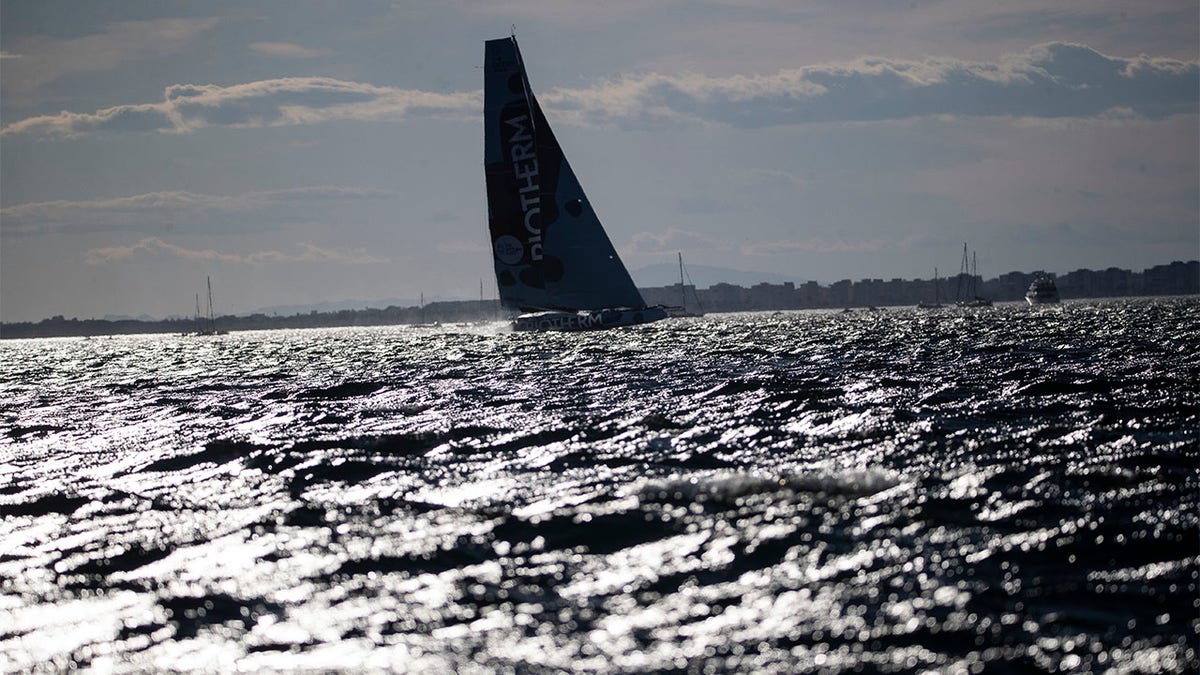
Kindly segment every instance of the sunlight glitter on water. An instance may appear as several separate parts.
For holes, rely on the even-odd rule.
[[[1007,306],[976,313],[875,312],[721,316],[601,334],[533,336],[456,326],[244,333],[201,340],[169,336],[0,343],[0,415],[11,430],[0,439],[0,655],[15,668],[82,666],[128,673],[147,670],[364,669],[477,672],[547,670],[716,671],[1194,668],[1200,535],[1198,405],[1200,302],[1193,300],[1067,306],[1046,316]]]

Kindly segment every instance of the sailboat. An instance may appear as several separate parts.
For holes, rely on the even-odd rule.
[[[699,317],[704,315],[700,305],[698,295],[695,295],[696,301],[696,308],[693,312],[688,310],[686,297],[687,287],[685,284],[685,272],[681,252],[677,252],[679,268],[680,306],[667,308],[671,317]]]
[[[940,301],[940,283],[936,266],[934,269],[934,303],[927,303],[923,301],[918,302],[917,307],[921,309],[933,309],[942,308],[943,306]]]
[[[484,81],[484,149],[489,231],[500,298],[504,307],[520,312],[512,324],[515,330],[550,330],[573,331],[601,329],[640,324],[667,318],[662,306],[648,307],[612,244],[570,166],[530,86],[515,36],[485,41]]]
[[[199,300],[197,294],[197,330],[196,335],[201,336],[209,336],[226,334],[226,332],[217,330],[213,311],[213,307],[211,277],[207,277],[207,315],[206,320],[202,325],[199,309]]]
[[[977,273],[977,263],[974,250],[971,255],[969,273],[968,267],[967,245],[964,241],[963,254],[956,293],[956,305],[963,308],[982,307],[992,307],[992,301],[979,295],[977,285],[978,278]]]
[[[425,305],[424,300],[423,292],[420,293],[419,308],[419,321],[413,326],[420,327],[438,327],[441,325],[439,320],[431,323],[426,321]]]

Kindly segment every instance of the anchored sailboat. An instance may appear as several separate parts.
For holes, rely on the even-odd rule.
[[[515,330],[591,330],[639,324],[666,318],[665,308],[647,306],[603,228],[556,139],[530,87],[515,36],[485,42],[485,165],[490,235],[501,302],[505,307],[521,312],[514,322]]]
[[[695,309],[690,311],[687,306],[687,287],[685,284],[685,271],[681,252],[677,252],[680,278],[679,284],[680,290],[680,307],[669,307],[668,311],[671,317],[699,317],[704,315],[703,311],[700,305],[699,297],[696,293],[693,284],[693,294],[695,298]]]
[[[215,318],[213,308],[211,277],[207,277],[207,316],[202,324],[201,319],[198,294],[197,297],[197,309],[196,314],[197,328],[196,335],[203,336],[224,335],[227,331],[221,331],[216,328]]]
[[[940,282],[936,266],[934,269],[934,279],[933,283],[934,289],[934,301],[931,303],[927,303],[923,301],[918,302],[917,307],[921,309],[933,309],[942,308],[943,306],[940,301],[940,292],[939,288]]]
[[[964,242],[962,259],[956,293],[956,305],[963,308],[980,307],[992,307],[992,301],[978,294],[978,279],[976,259],[974,251],[972,251],[969,269],[968,267],[967,244]]]

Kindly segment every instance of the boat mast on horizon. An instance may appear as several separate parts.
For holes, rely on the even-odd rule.
[[[689,312],[687,306],[686,293],[687,286],[685,283],[685,270],[681,252],[677,252],[679,269],[680,305],[677,309],[673,307],[667,309],[670,316],[675,318],[694,317],[700,317],[704,315],[703,309],[701,307],[698,294],[695,294],[695,303],[696,307],[695,311]]]
[[[206,277],[207,289],[207,315],[205,324],[201,325],[198,293],[196,298],[197,304],[196,318],[197,328],[196,335],[201,336],[225,335],[227,331],[219,331],[216,327],[213,306],[211,276]]]
[[[514,321],[515,330],[593,330],[646,323],[666,318],[666,308],[647,306],[601,224],[569,164],[531,88],[515,36],[486,41],[484,67],[484,151],[488,209],[488,225],[500,298],[503,306],[521,313]]]
[[[921,309],[931,309],[942,308],[943,306],[940,302],[939,276],[937,267],[934,267],[934,303],[927,303],[923,301],[919,301],[917,307]]]
[[[962,258],[956,293],[956,306],[966,308],[992,306],[992,301],[979,295],[977,269],[977,263],[974,250],[971,252],[970,265],[968,266],[967,245],[964,241]],[[964,280],[967,284],[964,290]]]

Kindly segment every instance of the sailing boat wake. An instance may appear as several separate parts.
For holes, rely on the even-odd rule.
[[[517,330],[593,330],[646,323],[667,318],[666,308],[647,306],[588,201],[531,89],[515,36],[485,42],[485,167],[490,233],[500,297],[504,307],[521,312],[512,325]]]

